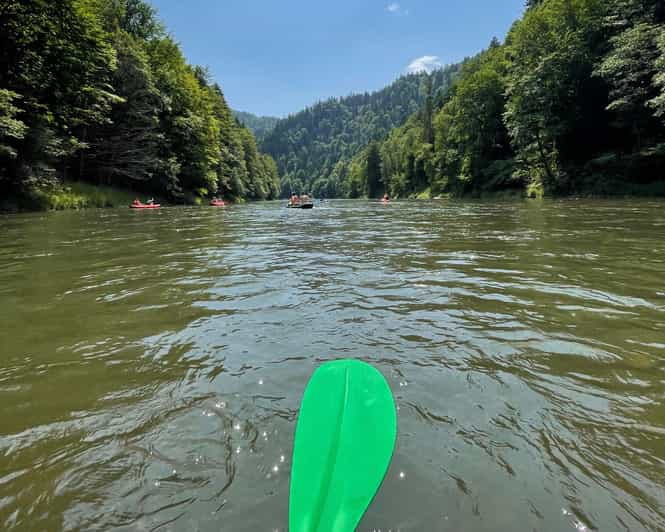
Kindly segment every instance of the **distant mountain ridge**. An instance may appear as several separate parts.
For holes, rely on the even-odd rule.
[[[273,130],[275,126],[279,121],[280,119],[276,117],[266,116],[258,116],[248,112],[233,110],[232,112],[238,121],[249,129],[259,141],[266,135]]]
[[[390,131],[404,123],[408,117],[420,109],[425,98],[422,88],[425,81],[439,98],[447,92],[459,70],[459,65],[452,65],[434,72],[404,75],[383,89],[372,93],[356,94],[340,98],[329,98],[277,122],[273,129],[263,136],[257,134],[262,151],[271,154],[277,163],[281,179],[283,196],[299,191],[308,191],[320,197],[337,197],[344,193],[339,189],[345,178],[340,173],[346,167],[346,163],[366,147],[368,143],[386,138]]]

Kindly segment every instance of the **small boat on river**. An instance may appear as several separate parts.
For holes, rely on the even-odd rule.
[[[303,203],[304,202],[293,203],[289,202],[287,205],[288,208],[308,209],[312,209],[314,208],[314,204],[313,202],[309,202]]]
[[[299,196],[295,194],[292,194],[289,202],[287,205],[288,208],[313,209],[314,207],[314,203],[312,198],[310,195],[306,194]]]
[[[161,206],[161,204],[155,203],[141,203],[140,201],[136,200],[129,206],[132,209],[159,209]]]
[[[210,206],[217,207],[223,207],[227,204],[223,201],[224,200],[214,199],[210,201]]]

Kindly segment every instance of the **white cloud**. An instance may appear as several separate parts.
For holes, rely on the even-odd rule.
[[[413,60],[407,67],[406,70],[407,73],[432,72],[432,71],[442,67],[439,56],[426,55]]]
[[[399,15],[403,15],[405,16],[409,14],[409,11],[402,8],[400,4],[396,2],[392,2],[386,6],[386,11],[387,11],[392,14]]]

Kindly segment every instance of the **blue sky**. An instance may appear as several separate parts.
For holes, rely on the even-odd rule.
[[[455,62],[486,47],[493,36],[503,39],[511,25],[523,12],[524,0],[331,0],[152,0],[167,28],[181,44],[187,59],[192,63],[208,66],[215,80],[220,83],[232,108],[262,115],[284,116],[328,97],[380,89],[408,70]]]

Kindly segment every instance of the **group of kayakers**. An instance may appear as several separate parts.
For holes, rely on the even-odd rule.
[[[135,198],[130,206],[132,208],[136,209],[155,208],[159,208],[161,205],[155,202],[154,198],[150,198],[146,203],[142,203],[138,198]],[[221,207],[226,206],[226,202],[222,199],[215,197],[214,196],[208,205],[216,207]]]
[[[300,204],[309,203],[313,200],[312,199],[310,195],[305,193],[306,194],[297,195],[299,194],[292,193],[291,196],[290,201],[291,205],[296,205]]]
[[[306,193],[300,194],[291,193],[289,206],[307,206],[313,203],[312,197]],[[143,203],[137,198],[135,198],[131,206],[135,208],[146,207],[158,207],[153,198],[148,199],[147,203]],[[215,196],[210,202],[210,205],[215,206],[224,206],[225,202]],[[388,203],[390,200],[389,196],[386,192],[380,200],[384,203]]]
[[[306,209],[310,209],[314,208],[314,203],[313,198],[309,194],[305,193],[299,195],[294,193],[292,193],[287,207],[291,208]]]
[[[155,203],[154,198],[147,199],[149,200],[144,204],[142,204],[138,198],[135,198],[133,202],[133,205],[137,206],[142,205],[155,205],[153,204]]]

